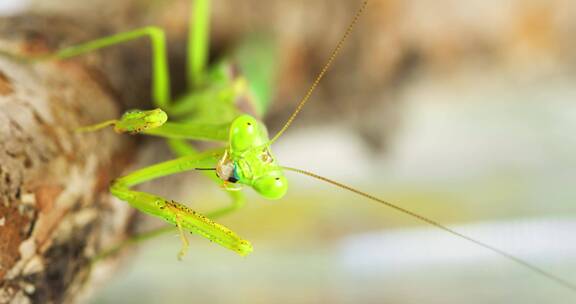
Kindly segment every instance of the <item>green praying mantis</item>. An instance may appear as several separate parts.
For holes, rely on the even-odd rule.
[[[250,254],[253,250],[251,243],[213,220],[242,208],[245,200],[240,186],[250,187],[265,198],[274,200],[283,198],[288,189],[288,182],[284,172],[289,171],[305,175],[330,184],[391,208],[493,252],[547,279],[576,292],[576,285],[502,250],[463,234],[433,220],[397,205],[328,178],[300,169],[280,165],[272,152],[271,147],[289,127],[310,98],[313,92],[330,67],[367,6],[368,1],[363,2],[324,66],[283,127],[270,139],[265,125],[255,117],[241,112],[237,96],[248,96],[252,107],[258,115],[264,115],[268,106],[267,88],[259,87],[243,76],[231,75],[229,62],[224,61],[207,68],[210,0],[191,0],[192,5],[187,52],[188,93],[172,100],[164,31],[156,27],[147,27],[114,35],[63,49],[44,58],[62,60],[133,40],[148,37],[153,50],[152,61],[152,101],[156,109],[127,111],[121,118],[79,128],[84,132],[93,131],[112,126],[117,133],[144,134],[166,138],[169,145],[177,158],[139,169],[111,182],[110,193],[142,212],[162,219],[171,225],[148,234],[144,238],[177,228],[182,242],[182,248],[178,254],[179,259],[184,256],[189,245],[186,236],[187,232],[201,236],[242,256]],[[189,170],[200,171],[224,189],[231,199],[231,205],[203,215],[182,204],[154,194],[133,190],[135,186],[147,181]],[[187,142],[191,140],[219,142],[224,143],[223,147],[199,152]]]

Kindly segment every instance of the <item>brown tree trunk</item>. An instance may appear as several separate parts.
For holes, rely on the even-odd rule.
[[[91,274],[106,273],[90,267],[89,259],[102,250],[127,238],[134,212],[127,204],[112,200],[108,192],[108,184],[128,163],[134,151],[134,141],[125,136],[119,136],[108,130],[100,132],[82,134],[74,131],[76,127],[118,117],[124,107],[122,100],[133,100],[146,94],[140,92],[117,94],[121,81],[111,82],[104,72],[94,66],[109,64],[102,55],[90,55],[82,60],[52,61],[33,64],[23,63],[12,57],[0,55],[0,303],[52,303],[75,302],[85,294]],[[0,50],[26,55],[47,51],[53,46],[60,44],[63,38],[78,37],[78,33],[100,36],[99,32],[57,19],[59,18],[24,17],[0,20]],[[111,71],[117,79],[129,79],[137,83],[138,79],[127,76],[135,72],[124,65],[116,63],[117,68]],[[50,26],[50,36],[44,36],[45,28]],[[109,261],[95,267],[110,267]]]

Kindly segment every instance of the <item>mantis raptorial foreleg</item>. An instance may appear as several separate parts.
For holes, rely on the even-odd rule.
[[[157,237],[175,230],[176,228],[172,226],[165,226],[142,233],[138,234],[111,248],[106,249],[95,257],[92,261],[94,263],[109,256],[118,252],[127,246],[145,241]],[[231,202],[228,206],[206,213],[206,217],[213,220],[217,218],[231,213],[241,208],[245,203],[244,193],[236,191],[227,191],[227,194],[231,197]],[[179,140],[169,139],[168,143],[172,151],[178,156],[182,156],[197,155],[198,153],[192,146],[183,140]],[[217,183],[222,182],[211,172],[205,172],[205,174]]]
[[[185,230],[197,234],[236,252],[241,255],[246,255],[252,251],[251,243],[242,239],[229,229],[211,220],[180,203],[163,198],[149,193],[131,190],[131,187],[144,182],[164,176],[204,167],[214,166],[222,153],[221,149],[196,154],[182,157],[150,166],[133,172],[114,181],[110,188],[113,195],[129,203],[134,207],[145,213],[159,217],[176,226],[183,232]],[[183,250],[187,246],[184,242]]]

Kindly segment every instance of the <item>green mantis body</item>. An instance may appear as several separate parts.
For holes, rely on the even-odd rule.
[[[359,10],[326,64],[285,125],[273,138],[269,139],[266,127],[257,118],[243,113],[237,103],[239,96],[249,96],[256,114],[265,114],[268,104],[269,88],[262,89],[253,81],[240,76],[229,76],[227,62],[222,62],[207,70],[209,0],[194,0],[192,4],[192,17],[188,49],[188,78],[189,92],[172,102],[169,86],[169,76],[163,30],[155,27],[149,27],[115,35],[61,50],[50,58],[64,59],[141,37],[150,37],[153,51],[153,80],[152,89],[153,103],[159,109],[144,111],[138,110],[125,113],[120,119],[107,121],[79,129],[85,131],[92,131],[111,125],[117,132],[134,134],[139,133],[167,138],[169,144],[177,158],[137,170],[112,182],[110,188],[112,194],[143,212],[160,218],[178,228],[183,244],[179,257],[183,256],[188,245],[185,235],[186,231],[206,238],[243,256],[253,251],[252,245],[229,229],[213,221],[217,217],[233,212],[244,204],[244,197],[238,185],[244,185],[250,187],[267,199],[281,199],[289,188],[284,169],[309,176],[354,193],[427,223],[453,235],[491,251],[569,289],[576,291],[575,285],[497,248],[462,234],[426,217],[343,184],[304,170],[279,166],[269,147],[289,126],[307,101],[336,56],[367,3]],[[206,175],[224,188],[232,200],[230,206],[202,215],[183,204],[149,193],[137,191],[131,188],[141,183],[165,176],[189,170],[203,170]],[[224,147],[202,152],[197,151],[185,141],[195,140],[224,142]]]
[[[164,34],[159,28],[149,27],[115,35],[61,50],[55,54],[55,58],[64,59],[142,37],[149,37],[153,48],[153,75],[152,94],[154,103],[158,108],[154,110],[132,110],[125,113],[120,119],[107,121],[79,129],[83,131],[93,131],[112,125],[116,132],[134,134],[141,133],[168,138],[174,152],[179,158],[141,169],[113,181],[110,188],[112,194],[143,212],[160,218],[179,228],[184,246],[179,256],[183,255],[188,245],[184,230],[204,237],[243,256],[253,251],[251,244],[237,236],[234,232],[210,219],[234,211],[244,203],[243,193],[235,191],[239,188],[230,184],[241,184],[249,186],[268,199],[279,199],[287,192],[287,180],[270,151],[268,133],[265,126],[255,118],[240,111],[236,102],[243,93],[256,97],[249,98],[259,113],[265,111],[267,101],[262,99],[257,88],[251,87],[243,77],[229,77],[227,62],[221,63],[209,70],[205,69],[207,49],[207,26],[209,10],[209,0],[192,1],[193,22],[190,27],[190,40],[188,62],[189,92],[172,103],[169,88],[169,75]],[[156,195],[133,190],[132,187],[144,182],[164,176],[200,168],[213,168],[217,175],[207,172],[212,179],[224,186],[232,199],[232,205],[204,216],[183,204]],[[197,152],[183,140],[204,140],[225,142],[227,147],[201,153]],[[174,118],[167,122],[169,116]]]

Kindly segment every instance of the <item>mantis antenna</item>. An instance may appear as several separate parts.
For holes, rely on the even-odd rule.
[[[288,167],[282,167],[283,169],[311,177],[343,189],[354,193],[370,200],[384,205],[395,210],[445,231],[457,237],[477,245],[495,253],[523,267],[575,292],[576,292],[576,285],[545,270],[521,259],[505,251],[480,241],[456,231],[436,221],[418,214],[413,211],[404,208],[376,197],[367,193],[356,189],[344,184],[319,175],[305,170]]]
[[[344,43],[348,37],[351,33],[355,25],[364,11],[369,1],[366,0],[358,10],[355,15],[353,19],[348,26],[346,31],[332,52],[328,60],[319,73],[303,98],[301,99],[296,108],[284,125],[268,143],[268,146],[277,140],[288,128],[304,106],[307,102],[318,85],[328,70],[339,53]]]

